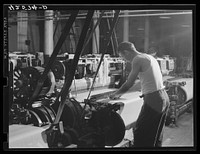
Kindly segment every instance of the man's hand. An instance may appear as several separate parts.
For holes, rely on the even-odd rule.
[[[119,94],[114,93],[109,95],[109,99],[113,100],[118,99],[122,96]]]

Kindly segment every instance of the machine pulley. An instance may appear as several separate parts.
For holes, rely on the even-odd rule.
[[[13,77],[13,93],[15,98],[17,99],[21,99],[24,101],[28,101],[30,98],[36,87],[37,83],[37,82],[41,76],[41,72],[42,73],[44,69],[41,67],[26,67],[24,68],[18,68],[14,70]],[[48,77],[45,81],[45,83],[43,87],[40,92],[40,96],[43,95],[44,95],[50,90],[51,84],[51,79]]]
[[[62,61],[55,61],[54,64],[51,69],[54,74],[55,78],[58,79],[63,79],[63,78],[65,75],[66,69],[65,71],[65,66]]]

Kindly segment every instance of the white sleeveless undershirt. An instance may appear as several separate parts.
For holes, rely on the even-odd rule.
[[[164,88],[162,75],[161,72],[160,67],[157,61],[153,56],[146,54],[143,55],[148,58],[150,61],[150,65],[147,69],[147,70],[143,72],[139,72],[139,77],[141,84],[141,86],[142,94],[146,94],[151,93],[153,92]]]

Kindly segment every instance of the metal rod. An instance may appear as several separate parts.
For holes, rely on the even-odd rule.
[[[113,53],[113,55],[116,55],[115,50],[116,50],[114,44],[114,40],[112,39],[114,39],[113,35],[114,34],[114,30],[113,30],[113,34],[112,34],[111,39],[111,41],[110,41],[112,45]],[[107,17],[108,30],[110,30],[110,22],[108,18]]]
[[[154,16],[167,15],[179,15],[188,14],[192,14],[192,12],[181,12],[183,13],[179,12],[177,13],[163,13],[149,14],[140,14],[130,15],[132,14],[128,15],[121,15],[118,17],[133,17],[146,16]]]
[[[111,37],[115,26],[117,22],[118,17],[120,12],[120,10],[117,10],[114,17],[112,24],[112,26],[110,28],[109,33],[105,39],[105,45],[103,50],[101,51],[103,51],[102,54],[100,61],[98,65],[97,70],[95,73],[95,75],[90,89],[89,92],[87,99],[88,100],[90,96],[92,87],[93,87],[94,83],[100,67],[101,65],[101,63],[104,57],[104,55],[106,52],[107,51],[110,40]]]
[[[94,32],[96,28],[100,23],[101,20],[104,13],[103,9],[101,12],[101,15],[97,21],[95,25],[92,29],[91,32],[88,33],[89,37],[88,35],[85,45],[84,43],[84,46],[82,50],[82,52],[83,54],[86,47],[89,42],[91,37],[92,37],[92,35]]]
[[[96,32],[94,32],[94,36],[96,47],[98,55],[99,53],[99,44],[97,40],[97,36]]]
[[[53,35],[53,38],[55,38],[55,35],[58,27],[59,21],[58,19],[56,23],[56,24]]]

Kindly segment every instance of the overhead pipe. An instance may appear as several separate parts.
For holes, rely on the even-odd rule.
[[[147,12],[160,11],[180,11],[178,12],[185,11],[189,11],[187,10],[176,10],[170,9],[172,10],[168,9],[164,10],[163,9],[149,10],[145,9],[147,10],[128,10],[130,12],[128,13],[133,12],[145,12],[149,11]],[[121,9],[120,14],[126,12],[127,10],[122,10]],[[88,13],[80,13],[77,15],[85,15]],[[112,13],[114,12],[109,12],[109,10],[106,10],[108,11],[104,13]],[[12,13],[16,12],[15,13],[20,11],[12,11]],[[36,16],[39,17],[45,17],[43,16]]]
[[[168,12],[164,13],[155,13],[155,14],[153,13],[149,14],[151,13],[143,14],[130,14],[131,13],[130,12],[134,12],[133,11],[129,11],[129,12],[130,13],[127,15],[120,14],[119,17],[130,17],[145,16],[152,16],[167,15],[177,15],[188,14],[192,14],[192,12],[187,11],[189,12],[183,12],[185,11],[181,12],[174,12],[166,13]],[[113,14],[111,17],[111,15],[107,16],[109,15],[104,15],[103,18],[113,18]],[[61,18],[64,17],[68,17],[68,15],[62,15],[61,14],[60,19],[67,19],[65,18]],[[77,17],[77,19],[83,19],[86,17],[82,16],[84,17]],[[110,12],[105,12],[105,14],[108,13],[112,13]],[[151,12],[149,9],[147,12]],[[141,11],[139,12],[143,12],[145,11]],[[156,10],[151,10],[154,11]],[[124,10],[123,12],[125,12]]]
[[[124,13],[128,11],[128,13],[135,12],[133,13],[142,12],[148,12],[159,11],[157,12],[162,11],[169,11],[167,10],[122,10],[121,9],[120,14]],[[52,16],[53,15],[50,16],[46,15],[44,16],[37,16],[37,18],[51,18]],[[79,13],[78,16],[84,16],[88,14],[85,13],[81,13],[83,14]],[[60,15],[59,17],[61,16],[65,16],[68,15],[66,16],[71,16],[67,14],[65,15]],[[108,13],[113,14],[113,12],[108,12],[110,11],[104,13]],[[28,17],[15,17],[18,18],[26,18]],[[28,16],[30,17],[27,18],[36,18],[34,17]],[[183,11],[182,9],[181,11]],[[19,12],[18,10],[17,12]]]
[[[174,11],[172,10],[122,10],[124,11],[120,11],[120,13],[119,18],[121,16],[125,16],[120,14],[126,13],[128,12],[131,16],[130,12],[131,13],[134,12],[132,13],[143,12],[154,12],[158,11],[156,12],[165,11]],[[189,13],[189,11],[183,10],[178,11],[180,10],[175,10],[180,12],[168,12],[169,13],[182,13],[180,14],[185,13]],[[76,18],[86,18],[84,17],[79,17],[82,16],[86,15],[86,13],[81,13],[83,14],[77,14],[80,15]],[[112,16],[109,16],[110,17],[114,18],[113,17],[113,12],[105,12],[105,14],[112,14]],[[64,16],[62,17],[66,17],[69,15],[61,15],[61,17]],[[103,16],[103,17],[107,17],[107,16]],[[129,16],[128,14],[127,18]],[[166,13],[167,13],[167,12],[163,12]]]
[[[118,16],[121,17],[132,17],[147,16],[154,16],[169,15],[181,15],[188,14],[192,14],[192,12],[190,11],[185,11],[181,12],[174,12],[158,13],[154,13],[140,14],[136,14],[122,15],[122,14]],[[68,19],[69,15],[61,15],[59,18],[59,20],[64,20]],[[44,18],[45,19],[30,19],[32,17],[29,17],[29,22],[30,21],[45,20],[46,20],[44,16],[40,16]],[[129,9],[129,13],[132,12],[145,12],[141,10],[136,11],[138,10],[134,10],[130,11]],[[112,18],[114,17],[110,15],[108,16],[104,16],[101,18]],[[77,17],[77,19],[85,19],[85,16],[81,17]],[[151,12],[156,11],[156,10],[149,10],[146,12]],[[19,21],[18,22],[27,21],[25,20],[21,20]],[[10,21],[12,22],[16,22],[18,21],[17,20],[15,21]],[[160,11],[162,10],[157,10],[159,11]],[[110,13],[112,12],[107,12]],[[124,12],[123,10],[122,12]],[[105,13],[107,13],[106,11]]]

